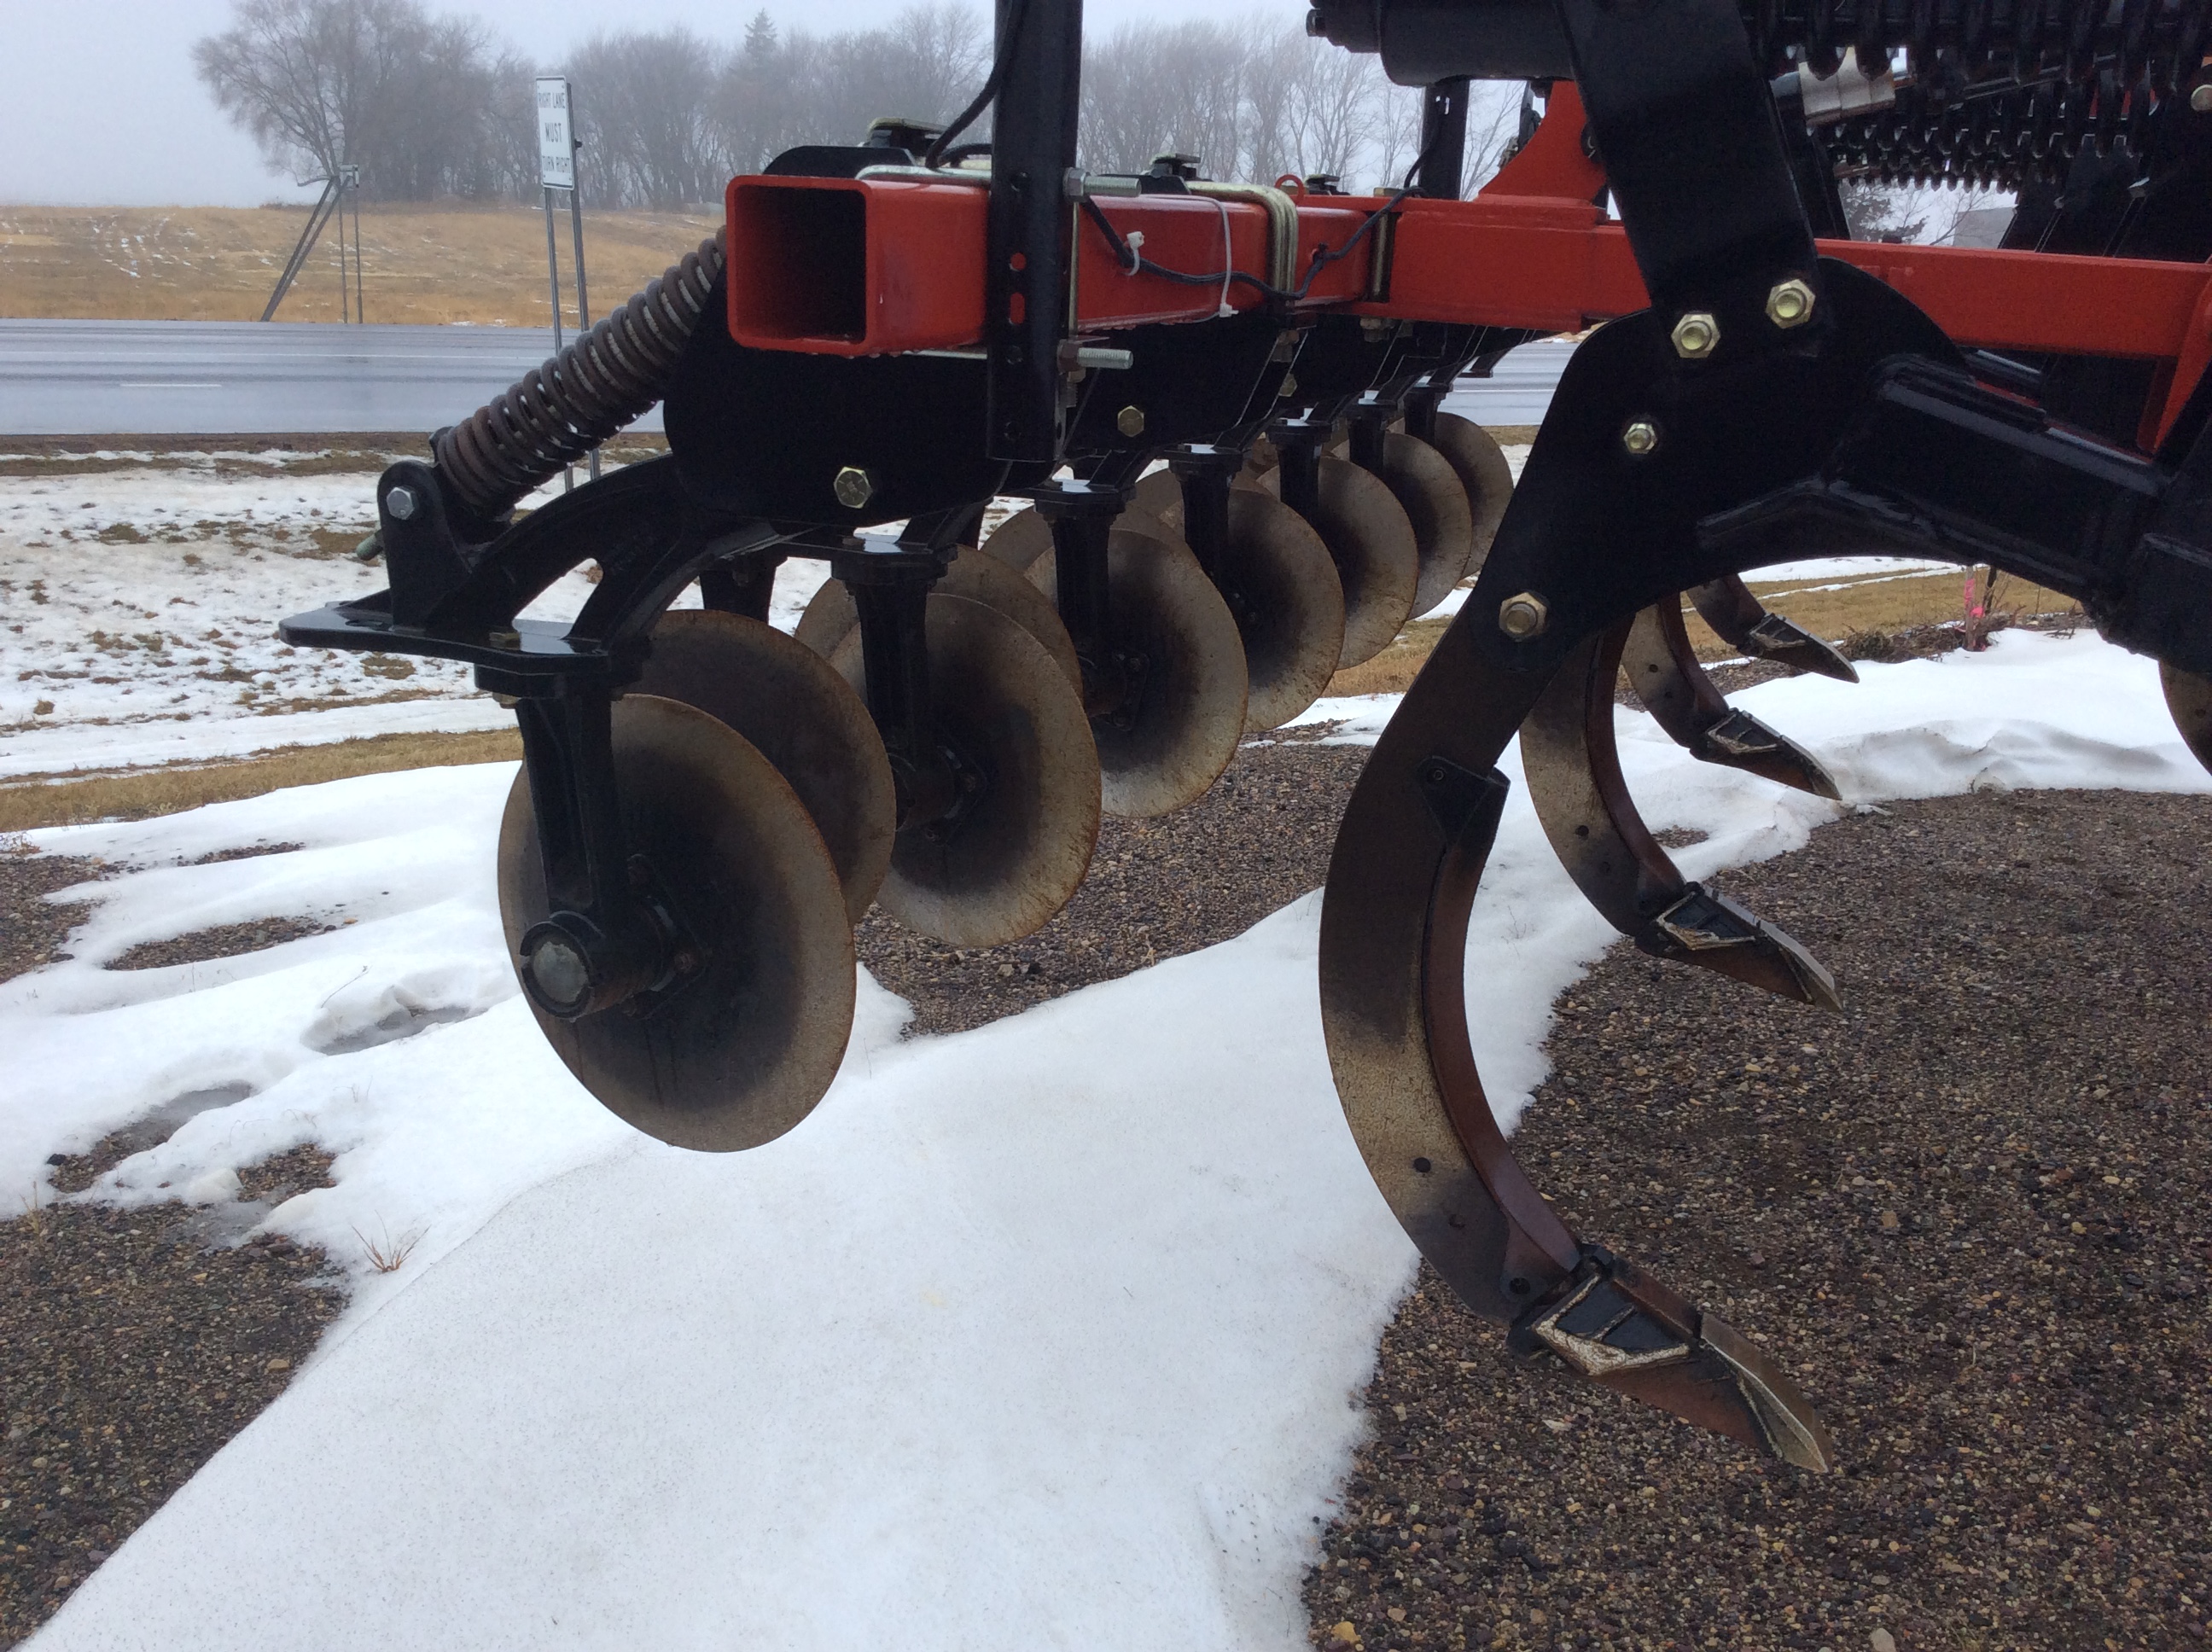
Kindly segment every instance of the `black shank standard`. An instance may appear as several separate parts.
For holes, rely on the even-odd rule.
[[[986,288],[988,397],[988,452],[1000,459],[1057,464],[1060,456],[1063,378],[1059,358],[1073,253],[1067,179],[1075,162],[1080,86],[1082,0],[999,0],[996,55],[1007,64],[994,118]]]

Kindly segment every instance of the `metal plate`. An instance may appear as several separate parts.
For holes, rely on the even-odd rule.
[[[744,738],[703,711],[655,696],[631,693],[613,706],[613,762],[626,849],[645,858],[707,957],[702,971],[644,1016],[622,1005],[571,1023],[538,1014],[538,1024],[556,1052],[588,1090],[623,1121],[668,1144],[702,1151],[736,1151],[761,1145],[790,1130],[815,1106],[835,1077],[850,1033],[856,980],[852,934],[836,865],[797,794]],[[512,961],[523,935],[548,909],[526,773],[518,774],[501,827],[498,873],[501,919]]]
[[[1145,659],[1142,684],[1133,708],[1091,719],[1103,778],[1104,810],[1118,817],[1146,817],[1169,813],[1202,795],[1233,757],[1245,724],[1249,687],[1242,641],[1231,610],[1188,548],[1116,525],[1108,536],[1109,607],[1115,647]],[[1048,593],[1056,592],[1055,562],[1042,558],[1029,577]]]
[[[1511,499],[1514,485],[1510,465],[1495,439],[1483,427],[1459,416],[1439,410],[1435,415],[1431,443],[1455,472],[1468,497],[1472,514],[1472,549],[1462,580],[1478,574]]]
[[[823,659],[772,626],[740,616],[702,610],[669,611],[658,621],[652,634],[652,650],[635,690],[698,708],[738,732],[769,761],[805,804],[839,872],[849,918],[855,924],[866,914],[889,865],[896,813],[891,773],[880,738],[863,701]]]
[[[1407,512],[1419,552],[1419,574],[1411,612],[1417,618],[1436,608],[1464,576],[1474,549],[1474,519],[1468,496],[1455,471],[1437,448],[1401,431],[1386,432],[1379,475]]]
[[[982,604],[938,591],[927,598],[927,623],[933,710],[941,738],[988,777],[987,787],[951,829],[909,829],[898,834],[878,903],[908,927],[957,946],[995,945],[1032,932],[1052,917],[1079,886],[1089,863],[1101,816],[1098,757],[1079,696],[1050,653],[1013,620]],[[858,689],[864,676],[857,630],[842,643],[831,664]]]
[[[1325,544],[1312,526],[1269,494],[1255,489],[1232,489],[1229,501],[1229,533],[1219,582],[1243,641],[1250,684],[1245,728],[1255,732],[1279,727],[1306,709],[1324,692],[1342,652],[1345,606],[1340,580]]]
[[[1419,556],[1410,520],[1389,487],[1376,477],[1351,463],[1323,455],[1319,459],[1319,507],[1312,523],[1331,555],[1340,577],[1346,609],[1346,631],[1339,666],[1340,670],[1370,659],[1394,641],[1410,616],[1419,580]],[[1280,472],[1272,471],[1260,480],[1263,491],[1280,498]]]

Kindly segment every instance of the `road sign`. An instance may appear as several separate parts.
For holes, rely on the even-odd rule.
[[[564,76],[538,77],[535,83],[538,137],[542,185],[572,190],[575,184],[574,135],[570,111],[568,81]]]

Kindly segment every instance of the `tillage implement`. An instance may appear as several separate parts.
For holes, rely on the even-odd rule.
[[[1681,875],[1636,812],[1613,743],[1620,676],[1694,756],[1833,796],[1817,759],[1722,698],[1689,647],[1684,601],[1744,653],[1849,680],[1828,645],[1760,607],[1738,576],[1785,558],[1875,554],[1986,564],[2077,598],[2107,639],[2157,659],[2184,737],[2212,762],[2212,0],[1321,0],[1308,30],[1425,91],[1421,154],[1401,188],[1353,196],[1324,178],[1219,183],[1182,155],[1120,175],[1077,167],[1080,0],[1001,0],[990,78],[950,128],[881,121],[855,147],[802,147],[728,185],[726,228],[620,310],[378,483],[388,591],[285,621],[290,643],[458,659],[516,709],[526,758],[501,828],[499,896],[515,968],[545,1035],[583,1084],[638,1129],[702,1151],[750,1148],[797,1125],[837,1071],[854,1004],[854,923],[872,907],[957,947],[1003,944],[1046,923],[1083,880],[1102,814],[1158,816],[1203,794],[1249,733],[1281,725],[1472,576],[1472,589],[1369,758],[1337,839],[1322,920],[1321,1001],[1337,1088],[1371,1173],[1419,1249],[1472,1308],[1589,1379],[1813,1469],[1832,1458],[1824,1427],[1785,1373],[1717,1317],[1567,1227],[1526,1176],[1494,1121],[1468,1040],[1486,975],[1467,963],[1467,925],[1508,788],[1498,760],[1517,732],[1534,810],[1579,889],[1646,953],[1816,1005],[1838,1002],[1829,973],[1786,933]],[[2001,250],[1852,241],[1838,179],[2002,186],[2021,201]],[[1455,381],[1530,338],[1596,327],[1573,354],[1516,488],[1492,438],[1439,405]],[[1471,81],[1528,82],[1516,151],[1473,199],[1459,198]],[[658,401],[670,450],[517,515],[517,502]],[[778,568],[800,557],[830,571],[793,636],[766,623]],[[520,617],[557,579],[591,563],[598,581],[572,621]],[[989,143],[958,142],[988,107]]]

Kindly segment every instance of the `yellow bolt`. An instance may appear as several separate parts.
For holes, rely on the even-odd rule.
[[[1120,410],[1115,419],[1116,428],[1124,437],[1133,438],[1141,435],[1146,429],[1146,421],[1143,410],[1134,405],[1127,405]]]
[[[1656,450],[1659,439],[1656,427],[1648,421],[1638,420],[1630,422],[1623,430],[1621,440],[1624,447],[1632,457],[1644,457]]]
[[[1507,598],[1500,606],[1498,622],[1501,630],[1514,641],[1528,641],[1541,634],[1548,622],[1548,605],[1541,597],[1532,592],[1524,592]]]
[[[1701,359],[1711,355],[1719,342],[1720,331],[1717,319],[1708,312],[1686,313],[1677,322],[1671,333],[1671,339],[1678,355],[1686,359]]]
[[[838,502],[846,508],[858,510],[867,505],[874,490],[872,478],[864,469],[847,465],[838,471],[833,482],[833,492]]]
[[[1765,307],[1767,317],[1778,328],[1789,329],[1801,325],[1811,318],[1816,301],[1816,294],[1802,279],[1792,277],[1776,284],[1771,290]]]

